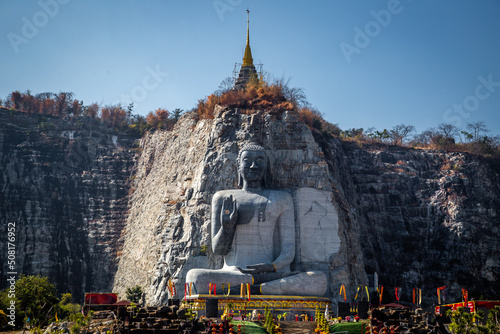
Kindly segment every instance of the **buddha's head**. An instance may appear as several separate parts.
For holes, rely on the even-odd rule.
[[[243,181],[252,184],[258,184],[261,186],[265,186],[265,176],[267,168],[267,161],[265,149],[261,146],[256,144],[248,144],[242,147],[238,155],[238,185],[243,187]]]

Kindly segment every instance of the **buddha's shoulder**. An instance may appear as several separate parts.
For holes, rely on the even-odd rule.
[[[292,196],[288,191],[280,190],[270,190],[270,196],[271,196],[275,199],[281,200],[288,201],[292,200]]]
[[[225,197],[234,196],[232,197],[240,195],[242,191],[241,189],[229,189],[225,190],[221,190],[216,192],[213,196],[214,199],[227,198]]]

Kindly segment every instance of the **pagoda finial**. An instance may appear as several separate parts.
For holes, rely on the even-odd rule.
[[[250,46],[249,45],[249,16],[250,10],[249,12],[248,6],[246,11],[247,13],[247,30],[246,45]]]
[[[243,59],[243,65],[241,66],[253,66],[253,60],[250,47],[249,40],[249,14],[250,12],[248,8],[247,7],[246,13],[247,11],[247,31],[246,44],[245,51]]]

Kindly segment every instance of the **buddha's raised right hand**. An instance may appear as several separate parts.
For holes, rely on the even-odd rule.
[[[231,230],[235,228],[238,215],[236,201],[231,194],[230,196],[223,199],[221,211],[221,224],[223,228]]]

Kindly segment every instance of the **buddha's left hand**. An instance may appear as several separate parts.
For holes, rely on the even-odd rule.
[[[246,268],[242,268],[238,267],[239,270],[243,273],[250,274],[254,274],[271,272],[275,272],[276,270],[275,266],[271,263],[261,263],[259,264],[251,265],[247,265]]]

